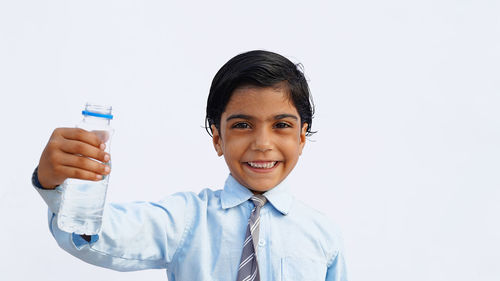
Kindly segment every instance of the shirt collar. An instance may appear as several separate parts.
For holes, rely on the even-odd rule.
[[[221,194],[221,204],[223,209],[231,208],[249,200],[253,194],[249,189],[242,185],[230,174],[226,180],[224,188]],[[274,207],[284,215],[287,215],[293,202],[293,196],[289,193],[287,184],[284,181],[279,184],[273,188],[267,191],[263,194]]]

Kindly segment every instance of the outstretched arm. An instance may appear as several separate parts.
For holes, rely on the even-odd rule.
[[[99,234],[85,237],[60,230],[57,225],[57,214],[61,193],[58,188],[52,190],[42,189],[36,188],[49,207],[48,216],[50,231],[61,248],[76,257],[86,262],[99,266],[121,271],[128,271],[159,268],[166,268],[173,260],[178,248],[184,244],[186,231],[190,226],[192,211],[187,209],[193,205],[188,202],[190,197],[183,193],[174,194],[157,203],[147,202],[136,202],[124,204],[106,204],[104,212],[102,229]]]

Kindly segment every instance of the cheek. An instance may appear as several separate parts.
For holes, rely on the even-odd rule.
[[[224,155],[226,156],[227,160],[233,161],[237,161],[240,159],[238,159],[244,152],[246,148],[245,142],[241,139],[235,138],[227,138],[223,144]]]
[[[289,158],[293,158],[298,157],[298,156],[300,152],[300,143],[298,139],[293,138],[289,138],[287,141],[283,142],[282,143],[281,148],[282,146],[282,152]]]

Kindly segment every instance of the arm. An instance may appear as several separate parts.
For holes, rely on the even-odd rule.
[[[158,268],[165,268],[173,259],[178,248],[183,244],[186,232],[190,228],[189,224],[192,211],[187,209],[194,202],[188,203],[190,196],[184,193],[179,193],[172,195],[157,203],[143,202],[137,202],[125,204],[107,204],[105,207],[101,234],[86,237],[64,232],[57,227],[57,211],[61,193],[59,187],[54,189],[46,189],[40,188],[35,170],[32,180],[33,184],[49,207],[48,216],[50,231],[61,248],[76,257],[91,264],[120,271],[127,271]]]
[[[184,212],[186,201],[182,194],[174,195],[159,203],[141,202],[136,202],[124,204],[107,204],[105,207],[101,234],[92,236],[90,243],[84,240],[78,235],[63,232],[57,226],[57,217],[54,213],[49,219],[50,230],[60,247],[72,255],[88,263],[120,271],[127,271],[166,268],[173,258],[177,250],[183,243],[185,236],[185,231],[188,227]]]
[[[32,178],[33,184],[49,207],[49,227],[52,234],[60,246],[69,253],[89,263],[122,271],[152,268],[164,268],[172,259],[183,238],[188,214],[186,197],[181,194],[171,197],[157,204],[144,202],[119,205],[105,205],[102,232],[98,235],[84,237],[61,231],[57,226],[57,215],[62,194],[60,185],[67,178],[77,178],[87,180],[100,180],[104,174],[110,173],[105,170],[106,165],[90,159],[94,159],[104,162],[109,161],[109,155],[104,152],[104,148],[100,140],[95,134],[76,128],[59,128],[54,131],[42,154],[39,164]]]

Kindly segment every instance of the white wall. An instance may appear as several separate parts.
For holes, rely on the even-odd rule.
[[[312,127],[319,131],[306,146],[305,152],[292,175],[295,195],[327,214],[341,226],[346,242],[350,280],[455,280],[500,280],[500,191],[499,187],[500,151],[500,3],[494,0],[352,1],[201,1],[197,3],[161,1],[0,1],[0,77],[1,163],[0,206],[1,222],[0,280],[83,280],[167,280],[164,270],[120,273],[88,265],[60,250],[48,231],[45,205],[31,186],[30,176],[53,129],[59,126],[72,126],[78,122],[83,104],[89,100],[112,104],[114,108],[116,133],[112,145],[113,167],[109,195],[111,201],[156,200],[175,191],[221,188],[228,171],[223,160],[217,157],[203,128],[205,104],[211,80],[218,69],[230,58],[239,53],[253,49],[265,49],[278,52],[303,65],[318,109]]]

